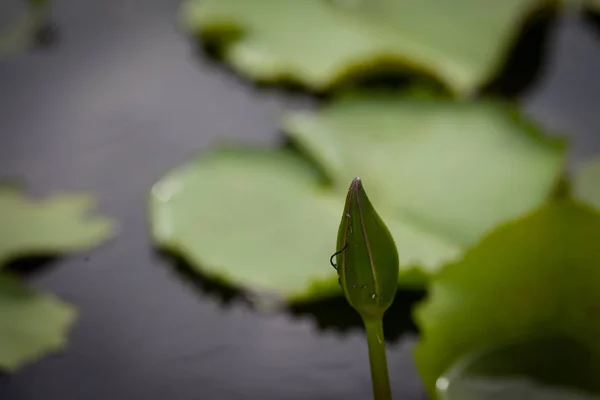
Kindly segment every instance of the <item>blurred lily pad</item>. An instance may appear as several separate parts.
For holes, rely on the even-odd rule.
[[[3,273],[0,277],[0,337],[0,371],[12,371],[26,363],[32,361],[46,353],[61,349],[67,342],[67,332],[76,315],[74,308],[49,295],[41,295],[25,287],[16,279]]]
[[[172,171],[153,187],[150,205],[153,238],[161,247],[182,255],[197,270],[213,278],[241,288],[261,290],[279,295],[288,299],[310,297],[314,289],[318,294],[339,293],[335,272],[328,263],[329,257],[335,250],[335,240],[344,196],[335,196],[323,186],[318,184],[320,176],[303,158],[287,150],[263,150],[220,149]]]
[[[530,353],[532,343],[565,343],[572,349],[576,347],[585,349],[575,354],[586,354],[586,357],[560,358],[557,345],[539,347],[533,354],[559,357],[553,362],[570,366],[569,376],[575,378],[576,384],[589,391],[600,390],[597,377],[600,370],[600,256],[596,248],[600,238],[600,214],[588,206],[573,200],[559,200],[547,204],[522,219],[505,224],[486,237],[476,246],[468,251],[460,261],[447,266],[430,281],[429,298],[417,308],[415,316],[423,334],[415,352],[417,367],[430,394],[434,397],[437,380],[440,390],[446,388],[449,382],[438,380],[466,358],[496,349],[520,347],[513,360],[528,359],[520,345],[527,342]],[[548,380],[551,363],[542,362],[537,365],[544,378]],[[486,364],[496,369],[506,365],[506,361]],[[568,385],[574,383],[565,378],[555,383]],[[524,370],[516,370],[513,374],[518,375]],[[564,354],[573,356],[573,350]],[[529,357],[539,361],[541,357]]]
[[[589,161],[580,166],[579,170],[575,176],[574,181],[574,192],[577,197],[591,204],[600,209],[600,158]]]
[[[40,29],[47,23],[50,13],[50,5],[48,0],[28,0],[19,2],[23,4],[22,14],[16,17],[14,21],[7,22],[8,26],[0,28],[0,59],[4,57],[11,56],[26,50],[34,44],[36,36]],[[13,15],[4,8],[6,7],[16,7],[8,2],[1,7],[4,11],[3,15]]]
[[[40,200],[29,199],[20,189],[11,186],[5,185],[0,187],[0,269],[7,263],[21,257],[32,256],[44,256],[67,252],[87,249],[96,245],[111,237],[115,231],[115,224],[109,219],[102,217],[90,217],[86,215],[94,205],[94,201],[92,197],[85,195],[76,195],[60,194],[48,199]]]
[[[499,223],[516,218],[534,209],[547,199],[559,180],[565,157],[565,144],[563,140],[542,136],[533,125],[509,106],[489,101],[473,102],[455,102],[422,95],[411,97],[395,94],[375,93],[344,96],[315,114],[303,113],[292,114],[284,121],[285,130],[304,152],[321,166],[339,192],[345,191],[346,182],[359,175],[368,184],[370,194],[385,221],[393,219],[399,220],[406,231],[415,232],[446,248],[462,248],[473,243]],[[415,241],[396,233],[395,238],[400,254],[401,268],[416,265],[435,271],[441,262],[447,261],[448,252],[434,252],[429,246],[421,252],[416,252],[421,241]]]
[[[542,0],[463,0],[450,2],[443,0],[372,0],[368,1],[332,0],[305,0],[298,2],[286,0],[186,0],[182,9],[184,24],[188,31],[209,37],[222,45],[225,59],[243,74],[260,81],[292,80],[319,91],[327,89],[350,75],[378,67],[396,66],[400,70],[406,69],[425,73],[436,78],[458,95],[468,95],[492,79],[499,69],[528,17],[542,7],[553,3]]]

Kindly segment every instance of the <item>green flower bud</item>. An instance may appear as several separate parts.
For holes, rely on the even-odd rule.
[[[368,197],[359,178],[355,178],[352,182],[348,193],[338,233],[336,258],[339,281],[345,297],[352,307],[365,319],[381,318],[392,303],[396,293],[399,271],[399,262],[397,249],[391,234],[381,218],[375,210]]]

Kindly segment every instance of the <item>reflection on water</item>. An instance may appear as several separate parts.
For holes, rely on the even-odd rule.
[[[475,399],[504,399],[585,400],[600,399],[600,357],[581,344],[572,340],[563,338],[550,338],[539,340],[517,343],[480,354],[470,356],[460,362],[444,376],[437,380],[437,388],[441,398],[449,400],[458,399],[464,400]]]

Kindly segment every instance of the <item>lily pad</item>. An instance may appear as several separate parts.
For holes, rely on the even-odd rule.
[[[301,149],[321,166],[339,192],[357,175],[368,183],[370,196],[376,203],[385,221],[396,219],[406,231],[415,232],[446,249],[459,249],[474,243],[497,224],[519,217],[537,207],[547,199],[559,181],[565,158],[564,140],[542,136],[532,124],[507,105],[490,101],[474,102],[456,102],[424,96],[412,97],[395,94],[375,93],[344,96],[315,114],[295,113],[285,118],[284,129]],[[448,252],[436,253],[430,248],[416,254],[419,243],[394,235],[400,252],[401,269],[415,264],[430,270],[436,270],[442,262],[447,261]]]
[[[23,10],[17,21],[12,23],[8,28],[0,29],[0,59],[8,56],[12,56],[26,50],[32,46],[35,40],[35,36],[48,20],[50,12],[50,5],[48,0],[28,0],[24,2]]]
[[[579,170],[574,179],[574,192],[577,197],[600,209],[600,158],[598,159],[590,160],[582,165]]]
[[[111,237],[115,231],[115,224],[109,219],[102,217],[90,217],[86,215],[94,205],[94,201],[92,197],[85,195],[60,194],[48,199],[42,200],[28,199],[24,193],[17,188],[9,186],[0,186],[0,268],[9,262],[21,257],[30,256],[43,256],[87,249],[96,245]]]
[[[313,290],[321,294],[340,292],[335,271],[328,263],[329,257],[335,250],[335,240],[344,198],[334,195],[319,183],[320,175],[302,158],[287,150],[263,150],[220,149],[172,171],[152,188],[150,205],[152,231],[155,242],[163,248],[181,254],[194,268],[208,276],[242,288],[266,291],[289,299],[310,297]]]
[[[0,338],[0,371],[13,371],[22,365],[35,359],[44,354],[61,349],[66,343],[66,334],[76,315],[73,307],[56,299],[52,296],[39,294],[23,286],[17,279],[4,275],[0,275]]]
[[[463,0],[450,2],[443,0],[380,0],[364,1],[304,0],[300,2],[285,0],[186,0],[182,9],[184,24],[188,31],[216,39],[223,47],[225,59],[243,74],[260,81],[292,80],[318,91],[326,90],[353,73],[391,65],[401,69],[415,70],[435,77],[459,96],[469,95],[494,77],[528,16],[549,2],[541,0]]]
[[[446,267],[431,280],[428,299],[417,308],[415,315],[422,333],[420,342],[415,350],[417,367],[431,396],[435,395],[436,380],[443,390],[447,382],[437,380],[468,357],[495,349],[511,347],[523,343],[546,343],[556,340],[582,347],[588,356],[574,360],[580,374],[573,374],[587,390],[600,390],[597,378],[600,368],[600,257],[596,246],[600,239],[600,213],[584,204],[573,200],[558,200],[544,205],[526,217],[501,226],[468,251],[461,260]],[[557,346],[545,346],[550,354],[539,352],[553,358],[557,353]],[[551,366],[541,363],[542,372],[547,373]],[[520,350],[515,357],[522,360],[524,352]]]

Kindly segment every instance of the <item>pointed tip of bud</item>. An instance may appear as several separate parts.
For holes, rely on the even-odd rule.
[[[362,187],[362,182],[360,178],[359,177],[355,177],[351,183],[350,188],[351,192],[353,190],[361,189]]]

